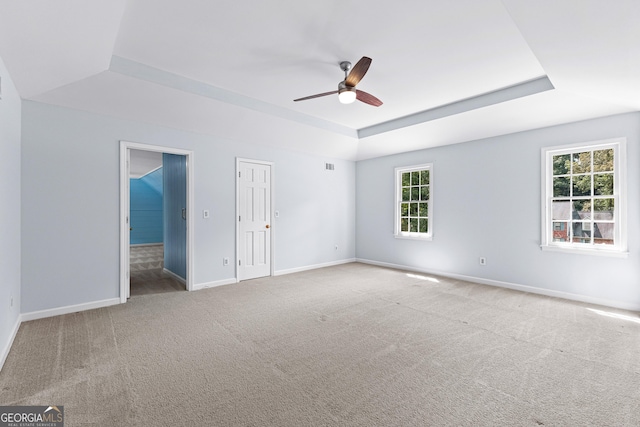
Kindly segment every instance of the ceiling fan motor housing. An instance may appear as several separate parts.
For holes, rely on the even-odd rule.
[[[350,86],[346,85],[345,81],[341,81],[338,86],[338,97],[340,102],[344,104],[352,103],[356,100],[357,94],[355,86]]]
[[[341,93],[345,91],[354,91],[355,93],[355,86],[350,86],[346,85],[345,81],[341,81],[338,86],[338,92]]]

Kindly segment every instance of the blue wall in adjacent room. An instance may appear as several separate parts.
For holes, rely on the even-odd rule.
[[[130,236],[130,244],[150,244],[163,242],[163,193],[162,178],[163,174],[162,167],[140,178],[134,178],[130,179],[130,217],[132,230]]]
[[[186,210],[187,205],[186,156],[163,153],[163,165],[164,211],[165,215],[164,222],[164,265],[167,270],[186,280],[187,265],[186,260],[186,242],[187,222],[183,215],[183,209]]]

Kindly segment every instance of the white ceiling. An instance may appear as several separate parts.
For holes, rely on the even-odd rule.
[[[201,0],[0,0],[0,54],[22,98],[213,135],[229,140],[265,144],[319,155],[355,160],[459,142],[596,117],[640,110],[640,2],[636,0],[458,0],[454,1],[412,0],[363,0],[206,2]],[[343,60],[354,62],[366,55],[374,61],[358,88],[379,97],[385,104],[377,108],[359,102],[342,106],[335,95],[294,103],[295,98],[335,90],[344,76],[338,65]]]
[[[130,178],[141,178],[149,173],[158,169],[163,166],[163,155],[161,152],[137,150],[133,149],[130,152]]]

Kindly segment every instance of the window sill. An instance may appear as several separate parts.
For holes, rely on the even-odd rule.
[[[426,241],[431,241],[432,239],[432,235],[428,235],[424,236],[407,234],[394,234],[394,237],[397,239],[417,240]]]
[[[553,245],[542,245],[540,246],[543,251],[558,252],[579,254],[586,255],[601,256],[617,258],[628,258],[629,252],[615,249],[607,249],[585,248],[569,247]]]

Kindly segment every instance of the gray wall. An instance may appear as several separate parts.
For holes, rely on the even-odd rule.
[[[21,167],[20,158],[21,134],[21,101],[1,58],[0,61],[0,74],[2,86],[2,99],[0,99],[0,367],[8,350],[8,345],[18,321],[20,310],[20,262],[21,257],[20,230],[21,226],[20,209],[20,171]],[[13,297],[13,306],[10,305]]]
[[[628,114],[358,162],[321,158],[258,145],[242,144],[210,136],[112,118],[29,101],[22,102],[22,164],[20,171],[20,101],[3,79],[3,110],[12,120],[1,121],[3,182],[16,182],[20,174],[23,188],[3,186],[1,195],[3,275],[0,301],[20,290],[19,249],[22,244],[22,313],[118,298],[119,262],[119,140],[194,150],[195,198],[194,285],[205,284],[234,278],[235,255],[235,157],[274,161],[274,207],[281,215],[274,221],[275,271],[284,272],[354,258],[534,288],[640,308],[640,255],[638,248],[640,197],[640,114]],[[540,251],[540,147],[618,137],[628,137],[629,258],[622,259]],[[434,163],[434,240],[429,242],[393,239],[393,168],[427,162]],[[18,312],[0,310],[0,338],[9,334]],[[335,163],[335,171],[325,171],[324,162]],[[486,256],[488,264],[481,268],[477,257]],[[210,210],[210,219],[202,219],[202,209]],[[15,235],[22,217],[21,240]],[[223,266],[222,257],[230,257],[231,265]]]
[[[119,141],[123,140],[190,150],[194,150],[195,194],[194,285],[233,279],[235,258],[235,158],[240,157],[275,162],[274,209],[280,211],[280,217],[274,221],[275,273],[355,258],[355,163],[347,161],[321,158],[257,145],[242,144],[209,136],[107,117],[25,100],[22,112],[22,206],[23,210],[22,313],[116,298],[119,290]],[[334,172],[324,171],[325,161],[336,164]],[[210,219],[202,219],[202,209],[210,209]],[[223,266],[223,256],[231,259],[230,266]]]
[[[410,267],[418,270],[479,279],[537,288],[547,293],[575,295],[628,308],[640,309],[640,215],[640,114],[636,113],[593,120],[363,161],[357,163],[357,208],[356,225],[357,257],[364,260]],[[621,136],[627,137],[629,258],[625,259],[541,251],[540,247],[541,211],[541,147],[592,141]],[[433,162],[434,232],[433,241],[413,241],[394,238],[394,167]],[[487,266],[479,266],[479,256],[487,257]]]

